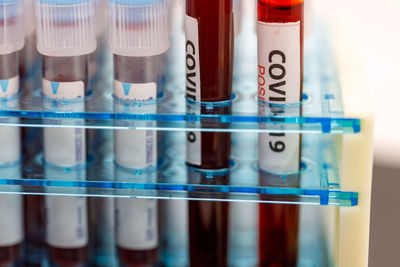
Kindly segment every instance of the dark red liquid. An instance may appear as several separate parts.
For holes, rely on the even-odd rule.
[[[201,102],[209,102],[226,101],[232,98],[233,55],[234,49],[234,37],[232,5],[232,0],[186,0],[186,6],[187,16],[197,19],[199,35],[199,52]],[[189,201],[189,223],[190,267],[202,267],[207,266],[220,267],[227,266],[228,207],[228,203],[221,202]],[[231,137],[229,133],[206,132],[201,134],[201,165],[193,167],[211,170],[229,169]],[[189,181],[196,184],[229,184],[229,175],[217,177],[211,179],[206,177],[201,173],[189,172]],[[230,114],[230,106],[210,109],[201,108],[201,114]],[[212,128],[221,128],[221,125],[208,125],[202,124],[203,127]]]
[[[259,247],[260,267],[292,267],[296,266],[298,257],[298,239],[299,217],[299,206],[286,204],[259,204]],[[300,182],[300,174],[288,176],[285,181],[279,176],[259,171],[260,185],[270,187],[284,187],[295,188],[299,186]],[[284,200],[286,196],[266,196],[261,199],[271,201],[278,200]],[[286,201],[298,201],[294,195],[293,197],[287,197]]]
[[[229,163],[231,151],[231,134],[226,132],[201,132],[201,166],[194,166],[202,169],[215,170],[221,169],[225,169],[229,168]],[[225,107],[216,107],[212,110],[208,110],[202,107],[201,114],[231,114],[231,106],[227,106]],[[220,123],[202,123],[202,127],[209,128],[223,128],[228,126]]]
[[[298,205],[268,204],[261,204],[260,209],[260,267],[293,267],[297,265],[298,247],[298,241],[299,207]]]
[[[58,267],[82,267],[84,266],[88,259],[88,249],[87,247],[72,249],[68,249],[51,247],[50,250],[52,262],[53,263]]]
[[[121,267],[152,267],[157,266],[158,262],[159,262],[158,257],[158,250],[157,248],[149,250],[137,251],[129,250],[121,248],[118,247],[118,256],[120,264]]]
[[[223,267],[227,266],[227,256],[229,204],[225,202],[197,201],[189,201],[189,229],[190,263],[191,267],[199,267],[208,266]],[[193,167],[209,170],[215,170],[228,169],[230,166],[231,137],[230,133],[204,132],[201,135],[201,165]],[[196,184],[229,185],[229,175],[216,176],[212,178],[203,173],[193,171],[189,171],[189,183]],[[223,107],[215,109],[213,114],[230,114],[230,107]],[[216,197],[211,195],[210,198]],[[203,195],[201,197],[208,197]],[[202,114],[206,113],[202,111]]]
[[[228,228],[229,208],[229,204],[225,202],[199,201],[189,201],[189,219],[190,267],[202,267],[207,266],[222,267],[227,266]],[[227,185],[229,182],[229,175],[218,176],[212,179],[201,173],[193,172],[189,172],[190,183],[199,184],[208,184]]]
[[[260,215],[259,232],[259,247],[260,267],[287,267],[296,266],[298,255],[298,238],[299,216],[299,207],[295,205],[269,204],[260,204],[259,209]],[[304,25],[303,21],[304,13],[304,0],[258,0],[258,20],[262,22],[271,23],[284,23],[300,21],[301,32],[300,36],[301,52],[301,80],[300,89],[302,93],[303,69],[303,45]],[[260,183],[265,185],[266,180],[268,184],[268,174],[260,173]],[[292,187],[297,185],[289,185]]]
[[[209,102],[220,101],[225,101],[231,99],[232,95],[233,54],[234,50],[234,38],[232,4],[232,0],[186,0],[186,7],[187,15],[197,19],[199,27],[199,45],[201,92],[201,100]]]
[[[18,243],[17,245],[5,247],[0,247],[0,267],[5,267],[12,266],[12,264],[16,262],[19,258],[19,254],[20,246]]]

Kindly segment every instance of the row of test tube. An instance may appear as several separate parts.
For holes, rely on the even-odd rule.
[[[37,51],[42,55],[42,92],[45,98],[56,100],[81,100],[90,93],[91,57],[96,51],[99,38],[107,27],[107,43],[113,55],[114,76],[113,93],[116,98],[128,101],[155,101],[160,94],[163,76],[164,56],[170,45],[170,16],[172,8],[181,5],[181,1],[155,0],[112,0],[106,1],[82,0],[44,0],[26,1],[17,0],[3,2],[3,35],[4,45],[0,46],[1,82],[0,97],[9,98],[20,94],[18,52],[27,44],[36,44]],[[233,51],[234,21],[233,4],[241,1],[221,0],[201,1],[187,0],[186,5],[185,30],[186,36],[187,98],[195,102],[217,103],[232,100]],[[301,101],[303,16],[303,1],[284,1],[290,8],[288,12],[267,0],[260,0],[258,13],[259,55],[259,100],[277,103],[296,103]],[[44,205],[47,211],[47,243],[52,249],[52,260],[60,266],[80,266],[68,261],[81,257],[82,250],[88,243],[84,216],[87,212],[86,199],[78,197],[47,196]],[[189,202],[191,266],[223,266],[227,265],[226,248],[226,233],[229,204],[223,203]],[[151,250],[157,246],[156,238],[136,236],[131,229],[145,225],[150,229],[137,232],[155,237],[157,200],[116,200],[116,222],[122,229],[119,241],[121,260],[131,261],[133,256],[130,252],[143,250],[151,254]],[[85,129],[45,128],[44,133],[44,160],[48,166],[63,168],[74,168],[81,180],[85,179],[86,173],[79,167],[86,166],[86,133]],[[132,169],[145,169],[157,167],[159,156],[157,150],[158,135],[156,131],[115,130],[115,164]],[[229,169],[231,137],[229,133],[211,133],[189,132],[187,138],[187,163],[194,168],[209,170]],[[300,170],[301,138],[299,134],[272,133],[260,135],[260,142],[267,149],[260,149],[260,168],[275,173],[294,173]],[[283,215],[282,220],[292,224],[289,228],[296,235],[298,208],[262,206],[260,212],[271,216],[278,211]],[[18,129],[11,133],[5,133],[11,129],[3,126],[4,137],[17,137],[14,143],[9,142],[13,153],[5,153],[3,164],[20,161]],[[212,109],[187,110],[193,114],[227,114],[231,112],[229,105],[217,106]],[[223,176],[213,184],[228,184],[229,176]],[[24,12],[27,35],[36,31],[36,37],[29,38],[24,36]],[[59,176],[46,167],[46,177]],[[268,230],[280,227],[262,228],[266,236],[274,234]],[[14,196],[13,203],[22,203],[20,197]],[[211,227],[204,222],[206,217],[215,225]],[[198,177],[200,183],[211,182],[203,177]],[[278,107],[275,112],[281,115],[285,111]],[[285,94],[281,86],[285,84],[289,88]],[[147,222],[139,220],[148,213]],[[287,259],[295,261],[296,254]],[[290,19],[281,21],[286,16]],[[293,244],[294,240],[286,242]]]

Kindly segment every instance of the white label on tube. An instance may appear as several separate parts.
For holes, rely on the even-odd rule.
[[[197,166],[201,166],[202,161],[201,146],[202,145],[201,132],[197,131],[191,131],[186,133],[187,137],[187,142],[186,159],[189,164]],[[190,114],[195,115],[199,115],[200,113],[200,107],[197,105],[193,105],[189,103],[187,106],[187,113]]]
[[[199,38],[198,21],[194,18],[186,15],[185,20],[186,44],[186,95],[191,101],[201,102],[201,92],[200,75]],[[201,132],[194,131],[187,133],[187,162],[192,165],[199,166],[201,165]],[[196,105],[188,104],[187,114],[200,115],[200,106]]]
[[[20,131],[20,127],[14,127],[0,126],[0,165],[6,165],[14,163],[20,160],[21,156],[21,148],[20,141],[21,143]]]
[[[117,80],[114,80],[114,93],[116,97],[121,99],[133,101],[137,101],[156,100],[157,96],[157,84],[153,82],[149,83],[136,84],[126,83],[121,82]]]
[[[79,165],[84,164],[86,160],[86,151],[85,130],[78,128],[44,128],[44,147],[45,161],[58,166],[67,167],[71,167]]]
[[[0,247],[12,246],[21,243],[23,239],[23,231],[22,208],[22,196],[18,195],[0,195],[0,212],[1,216],[0,223]]]
[[[82,197],[74,197],[70,196],[66,197],[60,196],[47,196],[45,200],[47,221],[46,224],[46,240],[49,245],[58,248],[70,249],[75,248],[81,248],[87,245],[88,243],[87,205],[86,198]]]
[[[301,99],[301,64],[300,21],[293,23],[268,23],[258,22],[258,91],[259,99],[270,103],[283,104],[288,104],[299,103]],[[285,128],[282,128],[282,133],[265,133],[259,135],[259,164],[261,169],[276,174],[288,174],[298,172],[300,167],[299,151],[300,147],[300,135],[295,133],[284,133]],[[283,105],[282,108],[274,108],[277,115],[284,116],[285,108]]]
[[[301,98],[300,92],[301,72],[301,66],[300,25],[300,21],[294,23],[268,23],[258,22],[258,83],[258,89],[259,99],[267,102],[284,104],[287,103],[299,103]]]
[[[130,250],[148,250],[156,248],[158,245],[157,210],[157,200],[151,199],[115,199],[116,211],[116,242],[119,247]]]
[[[300,169],[299,148],[300,150],[300,134],[294,133],[264,133],[259,135],[259,166],[262,170],[267,171],[274,174],[290,174],[298,172]]]
[[[186,91],[187,97],[194,101],[201,102],[201,93],[200,74],[199,39],[198,20],[186,15],[185,21],[186,43]]]
[[[0,80],[0,97],[9,97],[15,95],[19,93],[19,75],[18,75],[8,79]]]
[[[46,96],[50,98],[57,99],[74,99],[83,98],[85,95],[85,85],[83,81],[65,82],[58,82],[50,81],[42,78],[43,94]]]
[[[129,168],[140,169],[144,169],[150,167],[157,167],[157,132],[150,130],[115,130],[115,146],[116,162],[120,165]]]

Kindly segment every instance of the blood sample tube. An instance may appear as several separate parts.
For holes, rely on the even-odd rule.
[[[214,266],[218,267],[227,266],[228,235],[229,205],[225,202],[201,201],[189,201],[189,247],[190,267],[205,266]],[[227,185],[229,182],[229,169],[223,170],[212,170],[208,171],[189,168],[189,182],[192,184],[215,185]],[[216,195],[209,195],[210,199]],[[204,194],[201,196],[208,198]]]
[[[290,110],[292,116],[299,116],[301,112],[300,104],[297,109],[295,104],[302,101],[303,61],[303,10],[304,0],[258,0],[258,24],[257,28],[258,36],[258,80],[259,86],[258,91],[260,103],[260,114],[264,115],[266,110],[274,115],[283,116]],[[260,204],[260,221],[259,248],[260,266],[296,266],[297,262],[299,207],[294,205],[266,204]],[[281,125],[282,133],[262,133],[259,137],[259,151],[260,185],[265,186],[298,187],[300,175],[301,138],[300,134],[284,132],[285,127]],[[290,182],[283,182],[282,175],[287,177],[291,176]]]
[[[185,30],[186,34],[186,94],[189,102],[187,112],[194,114],[229,114],[231,108],[229,104],[220,106],[214,102],[229,101],[232,97],[232,88],[234,28],[233,9],[232,0],[186,0]],[[190,266],[227,266],[227,260],[228,203],[223,203],[189,201],[189,226]],[[204,133],[190,131],[187,135],[187,163],[194,168],[209,170],[229,170],[230,146],[230,134],[210,132]],[[207,175],[201,172],[189,172],[189,179],[191,183],[227,184],[229,180],[229,175],[218,175],[213,179],[207,179]],[[209,105],[198,105],[199,102],[210,102]],[[197,102],[196,106],[189,103],[193,101]]]
[[[258,35],[258,57],[259,73],[259,99],[271,103],[286,104],[297,103],[301,102],[302,92],[303,68],[303,39],[304,25],[303,21],[304,13],[304,0],[258,0],[258,25],[257,29]],[[264,85],[263,78],[266,80]],[[286,84],[281,85],[282,81]]]

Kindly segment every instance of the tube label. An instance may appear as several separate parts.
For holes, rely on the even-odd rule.
[[[300,169],[300,134],[294,133],[281,133],[264,133],[260,134],[259,139],[259,166],[262,170],[267,171],[271,173],[281,175],[297,173]]]
[[[157,132],[152,130],[115,130],[115,146],[116,162],[120,165],[128,168],[139,169],[144,169],[150,167],[157,167]]]
[[[135,101],[139,101],[156,100],[157,96],[157,84],[153,82],[149,83],[134,84],[128,83],[124,83],[117,80],[114,80],[114,92],[115,96],[121,99],[126,100]]]
[[[85,130],[80,128],[44,128],[44,148],[45,160],[50,163],[59,166],[67,167],[71,167],[83,164],[86,162],[86,141]]]
[[[259,99],[266,102],[274,104],[282,104],[282,106],[272,107],[265,104],[260,111],[261,115],[265,115],[263,108],[268,109],[268,114],[272,114],[276,116],[283,116],[287,107],[283,104],[288,104],[299,103],[301,99],[301,64],[300,21],[293,23],[268,23],[258,22],[258,91]],[[259,139],[259,165],[261,169],[276,174],[286,174],[298,172],[300,167],[300,135],[295,133],[285,133],[284,125],[281,125],[282,132],[266,133],[260,134]],[[297,114],[290,114],[295,115],[300,114],[300,106]]]
[[[48,244],[54,247],[59,248],[71,249],[74,248],[82,248],[88,244],[87,206],[86,198],[82,197],[75,197],[67,196],[69,197],[57,196],[47,196],[45,200],[46,214],[46,240]]]
[[[50,98],[57,99],[74,99],[83,98],[85,95],[85,85],[83,81],[65,82],[60,82],[50,81],[42,78],[43,94],[46,96]]]
[[[185,20],[186,44],[186,91],[187,97],[193,101],[201,101],[200,71],[199,48],[199,38],[198,21],[194,18],[186,15]]]
[[[12,246],[21,243],[23,240],[23,231],[22,208],[22,196],[18,195],[0,195],[0,212],[1,216],[0,223],[0,247]]]
[[[201,166],[202,162],[202,156],[201,149],[202,141],[201,136],[202,138],[201,132],[197,131],[189,131],[191,132],[187,132],[187,136],[186,159],[189,164],[196,166]],[[190,115],[200,115],[200,108],[199,106],[188,103],[187,108],[187,113]],[[194,125],[194,123],[188,122],[188,125],[190,128],[190,124]]]
[[[201,102],[201,86],[200,81],[199,38],[198,21],[194,18],[186,15],[185,20],[186,44],[186,97],[192,101]],[[199,166],[201,165],[201,132],[195,131],[187,132],[187,162],[192,165]],[[188,103],[187,114],[197,115],[201,114],[200,106]]]
[[[20,127],[14,127],[0,126],[0,165],[6,165],[14,163],[20,160],[21,156],[21,142]]]
[[[116,217],[116,242],[119,247],[130,250],[148,250],[156,248],[158,245],[157,210],[157,200],[151,199],[115,199],[116,211],[115,215]]]
[[[0,96],[1,98],[13,96],[18,94],[19,92],[19,84],[20,78],[19,80],[19,75],[18,75],[8,79],[0,80]]]
[[[300,21],[293,23],[268,23],[258,22],[258,67],[259,71],[258,80],[258,94],[260,100],[273,103],[283,104],[300,102],[301,63],[300,28]]]

